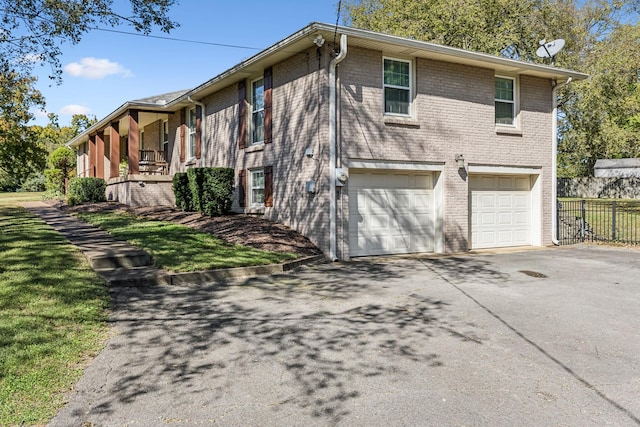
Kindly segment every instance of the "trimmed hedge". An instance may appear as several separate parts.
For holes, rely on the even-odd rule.
[[[106,182],[103,178],[87,177],[75,177],[70,180],[67,196],[67,203],[72,206],[83,203],[87,203],[102,202],[106,201],[105,193],[106,191]]]
[[[187,211],[197,211],[208,216],[223,215],[229,213],[232,205],[233,182],[234,178],[234,170],[230,168],[191,168],[185,173],[178,173],[174,175],[173,181],[173,185],[176,201],[176,205],[181,209]]]
[[[189,180],[188,176],[186,172],[179,172],[174,175],[173,180],[173,190],[175,197],[175,202],[177,207],[182,210],[187,212],[194,211],[193,206],[191,192],[189,185]]]

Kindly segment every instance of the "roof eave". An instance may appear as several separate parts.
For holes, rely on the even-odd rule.
[[[65,144],[68,147],[76,147],[82,144],[88,140],[90,135],[95,133],[109,124],[109,123],[114,121],[125,115],[128,110],[135,109],[142,109],[154,111],[163,112],[167,110],[167,104],[157,104],[143,103],[132,101],[128,101],[123,104],[112,112],[81,133]]]

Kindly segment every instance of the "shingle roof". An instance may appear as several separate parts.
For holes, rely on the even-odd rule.
[[[142,103],[158,105],[164,105],[183,95],[191,89],[186,89],[184,90],[176,91],[148,97],[135,100],[131,101],[134,103]]]

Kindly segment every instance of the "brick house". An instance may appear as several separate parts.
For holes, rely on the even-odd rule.
[[[195,88],[126,103],[68,144],[78,149],[78,175],[103,177],[108,180],[107,198],[134,205],[172,204],[171,175],[194,166],[225,166],[237,170],[234,211],[257,214],[292,227],[308,237],[332,259],[347,259],[354,256],[420,252],[455,252],[481,248],[549,244],[553,241],[555,194],[556,89],[570,81],[588,76],[569,70],[528,63],[362,30],[314,23]],[[119,170],[122,159],[128,159],[128,169]],[[118,135],[118,144],[110,144],[110,135]]]

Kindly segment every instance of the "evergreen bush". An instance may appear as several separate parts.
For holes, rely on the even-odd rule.
[[[106,201],[105,192],[106,194],[106,182],[103,178],[87,177],[74,177],[69,182],[69,187],[67,195],[67,203],[72,206],[83,203],[93,203]]]
[[[186,172],[179,172],[174,175],[173,180],[173,189],[175,197],[175,202],[177,207],[182,210],[188,212],[194,210],[192,202],[191,190],[189,184],[189,180],[188,176]]]

